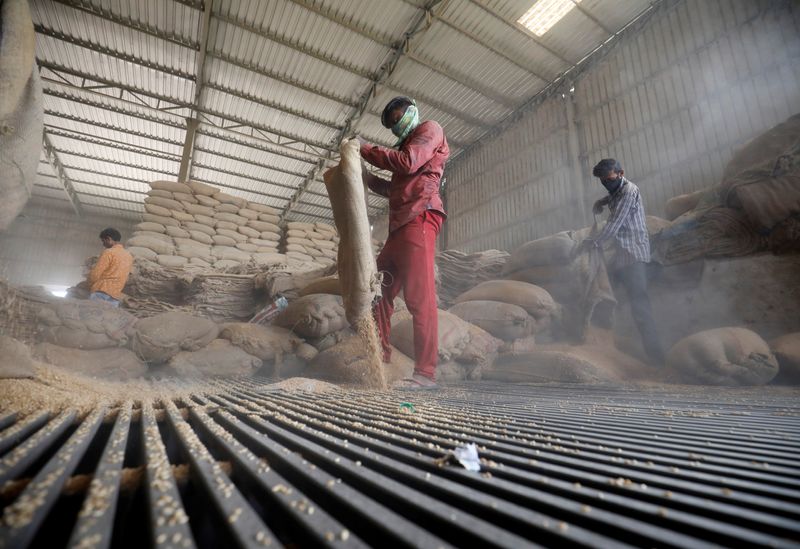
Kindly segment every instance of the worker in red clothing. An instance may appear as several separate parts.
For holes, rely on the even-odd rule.
[[[373,192],[389,198],[389,236],[377,260],[378,270],[384,274],[383,294],[375,309],[375,316],[379,329],[385,363],[391,358],[390,331],[395,298],[402,289],[408,309],[413,316],[413,326],[415,370],[413,376],[399,384],[405,389],[436,389],[435,376],[438,359],[438,315],[434,274],[435,242],[446,217],[439,191],[441,177],[450,152],[442,127],[435,121],[420,122],[415,100],[405,97],[396,97],[387,104],[381,117],[382,126],[390,129],[398,139],[395,150],[361,141],[361,155],[368,163],[392,173],[391,182],[364,171],[365,182]]]

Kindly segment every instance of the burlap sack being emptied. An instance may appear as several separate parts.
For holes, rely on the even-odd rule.
[[[138,356],[148,362],[160,362],[168,360],[182,350],[189,351],[199,350],[216,338],[219,332],[218,326],[210,320],[179,312],[168,312],[139,320],[133,330],[133,336],[131,346]]]
[[[344,140],[340,146],[341,157],[340,164],[324,174],[325,183],[331,202],[334,218],[341,240],[338,253],[338,265],[340,285],[348,320],[354,327],[359,320],[371,314],[372,303],[380,293],[380,279],[371,246],[370,224],[368,216],[365,187],[361,175],[361,164],[358,139]],[[302,229],[307,227],[295,225],[290,228]]]

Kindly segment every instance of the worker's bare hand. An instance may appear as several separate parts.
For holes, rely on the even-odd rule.
[[[604,208],[604,203],[601,198],[601,200],[597,200],[594,204],[592,210],[593,214],[598,215],[602,213]]]

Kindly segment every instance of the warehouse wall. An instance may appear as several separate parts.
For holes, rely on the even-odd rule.
[[[616,157],[623,163],[627,175],[641,187],[648,214],[662,215],[664,202],[671,197],[716,183],[736,147],[800,110],[800,9],[795,2],[778,0],[666,0],[639,32],[625,37],[598,63],[558,93],[522,117],[499,136],[454,162],[448,171],[448,202],[447,247],[471,251],[495,248],[511,250],[525,241],[563,230],[580,228],[591,223],[590,205],[603,194],[600,184],[591,178],[591,166],[603,157]]]
[[[82,266],[87,257],[98,254],[103,250],[98,236],[102,229],[110,226],[118,229],[123,234],[123,240],[131,235],[133,224],[130,220],[107,216],[89,216],[78,218],[68,202],[33,198],[9,228],[0,234],[0,276],[18,285],[70,286],[82,280]]]

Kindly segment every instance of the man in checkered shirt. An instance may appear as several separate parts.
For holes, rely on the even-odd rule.
[[[602,213],[604,207],[608,206],[610,213],[608,220],[599,233],[585,240],[584,246],[602,246],[605,242],[610,241],[613,254],[608,266],[611,277],[625,287],[630,301],[632,315],[639,329],[645,351],[652,362],[659,366],[664,364],[664,353],[653,317],[647,289],[646,265],[650,260],[650,244],[645,219],[645,212],[638,187],[624,177],[624,171],[620,163],[614,159],[603,159],[593,168],[593,175],[598,178],[608,192],[607,196],[595,202],[593,209],[595,215]]]

